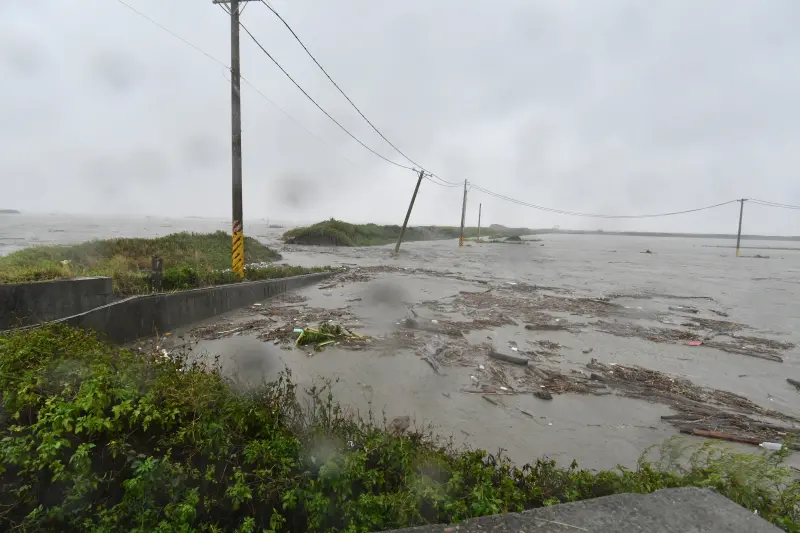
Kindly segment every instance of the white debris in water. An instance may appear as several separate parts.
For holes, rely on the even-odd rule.
[[[508,388],[504,386],[500,386],[500,389],[504,391],[508,391]]]
[[[518,352],[518,348],[516,347],[511,347],[511,350],[516,352],[517,350]]]
[[[478,368],[481,370],[485,370],[485,366],[481,364]]]
[[[434,324],[438,324],[438,320],[434,319],[430,321]]]
[[[474,382],[478,382],[479,381],[477,377],[473,375],[470,375],[470,379],[474,381]]]

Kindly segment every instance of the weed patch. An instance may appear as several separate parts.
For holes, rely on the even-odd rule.
[[[284,241],[290,244],[297,244],[327,246],[364,246],[383,245],[396,242],[400,234],[402,227],[395,225],[354,224],[332,219],[308,226],[292,229],[283,234]],[[459,227],[437,226],[419,226],[417,227],[408,227],[404,236],[404,241],[419,241],[457,239],[461,233]],[[502,226],[481,229],[481,235],[487,237],[500,237],[526,234],[526,228],[506,228]],[[464,231],[465,237],[469,238],[477,236],[478,232],[477,227],[466,227]]]
[[[503,513],[624,492],[645,493],[668,487],[693,486],[710,487],[788,531],[798,531],[798,485],[782,462],[785,454],[739,455],[706,444],[690,453],[672,440],[656,460],[641,459],[637,468],[595,472],[542,460],[519,468],[502,456],[479,450],[461,451],[421,431],[387,431],[380,425],[348,416],[338,407],[325,387],[299,395],[288,377],[241,392],[216,371],[156,353],[141,354],[109,345],[82,330],[51,326],[0,335],[0,386],[3,392],[0,413],[0,529],[5,531],[166,532],[236,532],[377,531]]]
[[[162,256],[164,267],[162,287],[166,291],[182,290],[241,281],[230,271],[231,237],[223,231],[208,234],[178,233],[156,238],[127,238],[91,241],[74,245],[34,247],[24,249],[0,258],[0,283],[21,283],[89,276],[110,276],[113,280],[114,292],[120,296],[146,293],[150,291],[149,279],[152,255]],[[245,280],[271,279],[324,270],[285,266],[275,266],[266,264],[281,258],[279,254],[249,236],[244,242],[248,264],[245,270]]]

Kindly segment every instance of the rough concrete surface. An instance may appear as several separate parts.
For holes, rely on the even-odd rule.
[[[61,280],[16,284],[0,284],[0,330],[22,326],[26,326],[59,319],[87,311],[110,303],[114,300],[111,277],[90,277],[67,280]]]
[[[599,533],[779,533],[779,529],[740,506],[708,489],[685,488],[661,490],[648,495],[623,494],[542,508],[525,512],[491,516],[469,520],[457,525],[435,525],[396,530],[405,533],[519,533],[523,532],[550,533],[586,532]]]
[[[96,331],[112,342],[122,344],[162,333],[261,301],[281,293],[319,281],[332,274],[326,272],[280,279],[248,282],[176,292],[132,297],[82,313],[61,319],[60,322],[76,327]]]

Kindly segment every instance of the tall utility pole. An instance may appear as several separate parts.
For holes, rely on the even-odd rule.
[[[241,137],[240,50],[240,4],[251,0],[211,0],[216,4],[229,4],[229,9],[231,20],[231,106],[232,128],[232,271],[242,277],[244,276],[244,269],[245,259],[242,196],[242,150]]]
[[[477,242],[480,242],[481,219],[481,217],[482,203],[479,203],[479,215],[478,219],[477,238]]]
[[[464,188],[462,209],[461,224],[461,228],[459,242],[459,247],[464,247],[464,236],[465,216],[467,197],[467,185],[468,183],[466,179],[464,181]]]
[[[420,170],[418,180],[415,187],[404,221],[394,252],[395,257],[399,253],[399,249],[414,205],[416,197],[422,181],[424,177],[424,170]]]
[[[743,198],[739,200],[740,204],[740,210],[738,228],[736,247],[736,257],[740,257],[740,245],[742,225],[743,209],[744,202],[748,200]]]

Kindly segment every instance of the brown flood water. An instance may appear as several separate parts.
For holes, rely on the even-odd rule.
[[[789,376],[800,380],[797,347],[779,351],[782,363],[703,346],[658,342],[646,338],[617,336],[599,331],[596,322],[666,328],[686,321],[707,319],[742,324],[742,335],[800,344],[800,251],[769,251],[770,258],[733,257],[733,250],[708,247],[722,242],[660,238],[568,236],[544,236],[542,241],[523,245],[475,244],[459,249],[454,241],[405,244],[398,260],[391,257],[391,247],[355,248],[281,248],[287,263],[307,265],[390,266],[390,271],[351,276],[349,281],[327,282],[299,291],[288,300],[268,302],[208,322],[212,330],[230,331],[283,307],[299,310],[287,320],[295,327],[315,326],[322,310],[346,314],[341,321],[377,341],[362,351],[330,346],[320,352],[258,340],[265,328],[246,329],[211,341],[185,336],[196,356],[219,360],[228,373],[248,382],[269,379],[287,367],[301,387],[331,378],[338,401],[363,415],[371,411],[376,418],[409,416],[417,426],[430,426],[456,443],[481,447],[493,452],[501,449],[519,464],[547,456],[567,465],[574,458],[584,467],[633,466],[641,453],[678,432],[659,417],[673,413],[669,406],[615,395],[555,394],[552,401],[540,400],[529,393],[488,396],[471,392],[475,381],[484,381],[490,361],[472,348],[483,344],[507,350],[512,344],[522,350],[543,342],[558,345],[542,362],[567,374],[582,371],[592,358],[605,364],[637,365],[690,379],[694,384],[739,394],[768,409],[799,416],[798,392],[784,380]],[[513,295],[514,284],[546,286],[542,295],[569,298],[614,296],[614,315],[573,310],[571,300],[566,307],[541,312],[576,327],[558,331],[524,329],[531,317],[515,316],[510,324],[481,327],[456,338],[435,331],[447,322],[498,317],[491,307],[476,311],[458,306],[459,293],[493,291]],[[416,343],[405,342],[403,321],[415,313],[420,324],[439,324],[416,338]],[[435,369],[424,359],[452,345],[455,356]],[[668,309],[689,305],[699,310],[693,316]],[[263,232],[262,240],[275,245],[276,232]]]

